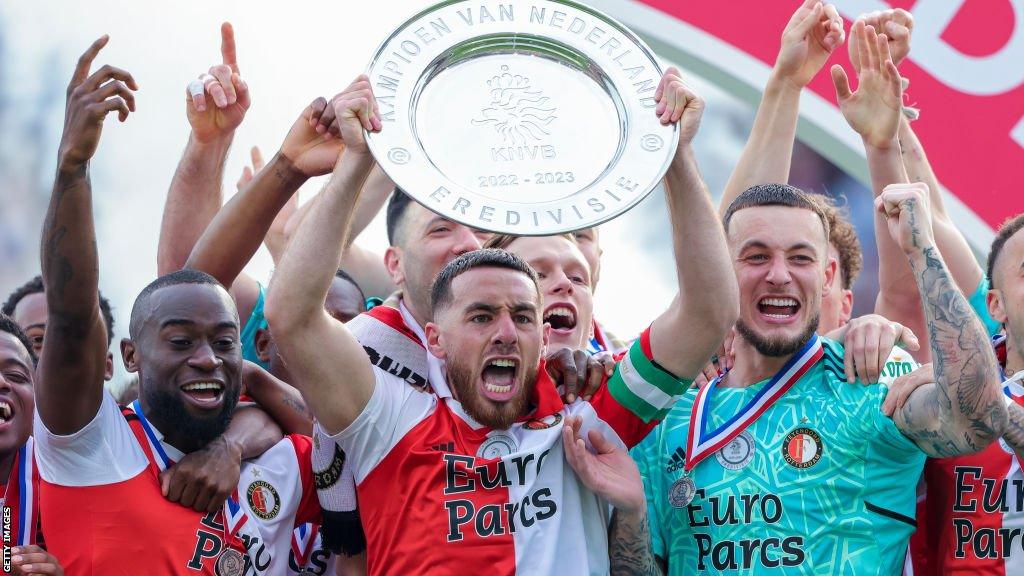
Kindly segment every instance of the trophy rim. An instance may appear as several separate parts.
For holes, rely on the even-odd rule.
[[[678,123],[673,123],[667,149],[661,152],[663,159],[655,172],[659,175],[642,194],[635,194],[622,204],[606,214],[578,224],[543,228],[511,229],[495,223],[483,223],[477,219],[461,216],[454,210],[446,210],[434,207],[425,200],[428,194],[422,191],[412,192],[395,177],[395,166],[380,159],[383,150],[375,150],[374,139],[375,134],[364,131],[373,154],[384,173],[414,201],[435,214],[475,229],[518,236],[547,236],[568,233],[605,224],[634,208],[658,188],[669,168],[677,150],[679,129]],[[665,71],[662,61],[644,40],[619,20],[596,8],[574,0],[541,0],[543,4],[569,7],[580,11],[612,27],[636,48],[647,62],[652,64],[660,80]],[[412,14],[406,18],[385,38],[379,43],[367,65],[364,73],[372,80],[372,75],[386,50],[398,36],[409,30],[414,23],[431,14],[453,5],[470,3],[470,0],[443,0],[434,3]],[[564,46],[568,45],[549,36],[511,32],[479,33],[480,38],[490,35],[516,37],[537,36]],[[449,180],[447,176],[427,157],[432,170]],[[417,67],[421,76],[431,68],[431,63]],[[621,147],[615,154],[616,163],[622,155]],[[584,54],[589,64],[596,65],[596,61]],[[612,97],[621,99],[619,86],[614,84],[618,93]],[[469,41],[450,45],[448,50]],[[421,77],[414,81],[418,84],[423,81]]]

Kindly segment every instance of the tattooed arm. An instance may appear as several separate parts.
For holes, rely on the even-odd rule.
[[[645,506],[633,512],[616,509],[612,517],[609,533],[610,574],[614,576],[661,576],[668,572],[667,563],[663,558],[654,555],[651,545],[648,517]]]
[[[58,154],[57,175],[43,227],[41,247],[41,265],[48,311],[46,344],[38,365],[35,392],[37,409],[44,424],[53,434],[67,435],[78,431],[94,418],[102,401],[107,350],[106,329],[99,310],[98,293],[98,259],[92,210],[92,195],[88,165],[98,146],[107,113],[117,111],[120,120],[125,121],[135,106],[133,91],[138,87],[129,72],[106,65],[90,75],[91,63],[109,39],[105,35],[92,44],[79,60],[68,89],[64,127]]]
[[[283,382],[253,363],[245,362],[243,369],[243,379],[247,393],[281,428],[287,434],[299,434],[313,436],[313,414],[307,407],[299,391],[287,383]]]
[[[1000,388],[1000,378],[995,356],[985,330],[951,277],[935,244],[927,201],[929,191],[924,183],[888,186],[875,204],[884,217],[890,234],[906,255],[914,273],[922,300],[934,367],[935,385],[918,388],[894,415],[896,426],[927,454],[935,458],[980,451],[1001,435],[1007,423],[1007,412]]]
[[[609,554],[611,574],[628,576],[651,575],[660,576],[663,572],[664,561],[655,558],[651,545],[644,485],[637,465],[625,450],[605,439],[598,430],[589,430],[587,437],[594,451],[589,451],[580,432],[582,420],[578,417],[568,416],[562,431],[565,458],[581,483],[602,498],[612,504],[615,508],[609,528]]]

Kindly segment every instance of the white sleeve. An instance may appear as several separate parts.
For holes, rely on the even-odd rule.
[[[434,412],[439,399],[431,392],[421,392],[402,380],[374,366],[376,383],[370,400],[356,419],[344,430],[335,435],[326,437],[340,446],[352,464],[356,484],[360,483],[385,457],[392,448],[413,428]]]
[[[921,366],[907,351],[895,345],[892,350],[883,367],[882,372],[879,378],[879,383],[891,387],[896,379],[917,369]]]
[[[104,392],[100,408],[92,421],[75,433],[64,436],[51,433],[42,421],[37,410],[34,416],[33,433],[37,465],[42,479],[50,483],[65,486],[94,486],[116,483],[135,477],[148,466],[148,461],[123,415],[109,392]]]

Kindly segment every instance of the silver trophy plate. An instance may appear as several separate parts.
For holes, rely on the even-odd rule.
[[[591,227],[618,216],[642,200],[663,178],[679,140],[676,125],[662,126],[655,114],[655,93],[663,71],[649,48],[627,28],[594,9],[566,0],[447,1],[426,9],[404,23],[379,48],[367,72],[379,106],[383,130],[369,135],[369,148],[391,180],[427,208],[475,228],[519,235],[548,235]]]

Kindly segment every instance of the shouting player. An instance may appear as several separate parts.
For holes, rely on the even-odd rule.
[[[448,398],[420,391],[375,366],[347,327],[329,320],[320,309],[328,281],[323,263],[338,255],[347,230],[336,223],[348,221],[371,162],[362,130],[380,130],[368,82],[362,77],[335,101],[346,148],[324,193],[299,227],[268,292],[267,315],[282,354],[325,431],[352,459],[366,531],[370,573],[450,573],[470,563],[508,574],[518,569],[544,573],[590,573],[607,571],[607,502],[614,494],[593,492],[564,464],[561,431],[569,417],[582,417],[582,428],[614,434],[619,445],[637,443],[688,384],[669,373],[693,377],[720,341],[732,318],[734,278],[723,264],[726,260],[724,238],[696,169],[691,146],[703,105],[670,70],[658,91],[664,121],[680,121],[680,147],[667,177],[676,253],[681,260],[707,258],[703,266],[680,264],[681,297],[643,335],[609,381],[590,401],[563,405],[540,359],[550,331],[543,325],[543,306],[535,273],[521,259],[502,251],[484,250],[467,253],[446,264],[433,285],[425,334],[430,354],[444,361],[443,383],[452,391]]]

